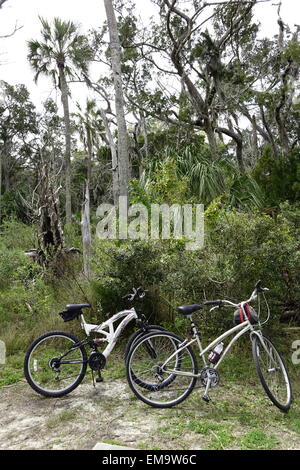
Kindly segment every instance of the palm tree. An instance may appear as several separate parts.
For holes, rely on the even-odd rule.
[[[61,94],[64,115],[65,133],[65,180],[66,202],[66,222],[70,224],[72,211],[71,206],[71,132],[69,102],[69,93],[68,80],[78,79],[79,75],[86,77],[88,73],[88,64],[92,57],[92,51],[85,37],[79,33],[78,26],[71,21],[64,21],[59,18],[54,18],[52,26],[47,20],[40,17],[42,28],[41,33],[42,37],[42,41],[34,40],[29,40],[28,45],[29,51],[28,58],[32,67],[35,72],[35,83],[41,74],[52,78],[56,87],[58,83]]]
[[[238,165],[235,161],[225,157],[213,162],[209,159],[210,153],[208,148],[204,147],[201,152],[191,145],[182,152],[170,149],[166,149],[166,155],[170,154],[176,161],[179,174],[182,177],[188,177],[191,194],[207,206],[217,197],[222,196],[224,200],[231,207],[247,209],[261,208],[263,203],[263,195],[261,189],[250,172],[240,173]]]

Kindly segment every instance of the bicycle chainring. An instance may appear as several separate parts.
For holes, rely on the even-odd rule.
[[[89,358],[89,360],[88,362],[90,367],[93,371],[97,371],[101,370],[105,367],[106,363],[106,359],[104,355],[102,353],[98,352],[92,352]]]
[[[203,368],[200,373],[200,379],[203,386],[206,387],[208,380],[209,377],[211,380],[210,387],[213,388],[219,385],[220,379],[219,373],[214,368],[207,366]]]

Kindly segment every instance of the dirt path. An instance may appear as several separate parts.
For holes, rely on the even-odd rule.
[[[7,387],[0,388],[0,449],[92,449],[97,442],[113,443],[141,449],[199,449],[212,448],[223,449],[255,448],[259,445],[267,449],[300,449],[300,412],[298,406],[288,416],[281,413],[264,397],[260,389],[253,386],[252,399],[248,390],[235,386],[221,387],[213,392],[215,401],[208,405],[201,401],[199,389],[195,391],[188,400],[177,407],[166,410],[159,410],[149,407],[136,399],[130,391],[125,379],[109,379],[94,388],[89,378],[69,396],[58,399],[47,399],[38,395],[23,381]]]
[[[0,449],[91,449],[98,441],[122,441],[134,447],[137,438],[143,439],[149,431],[149,423],[147,419],[143,425],[127,421],[126,411],[130,393],[124,380],[108,380],[94,388],[91,383],[87,382],[76,389],[72,394],[60,399],[46,399],[34,393],[24,381],[18,383],[18,384],[0,389]]]

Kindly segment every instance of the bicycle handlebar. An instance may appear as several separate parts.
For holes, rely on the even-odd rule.
[[[121,298],[130,301],[128,302],[133,302],[137,297],[141,299],[142,298],[143,298],[148,291],[144,289],[142,288],[144,287],[138,287],[137,289],[133,288],[133,293],[126,294],[126,295]]]
[[[204,305],[210,305],[221,306],[223,301],[221,300],[214,300],[210,301],[206,301],[205,300]]]
[[[256,283],[255,288],[256,292],[262,292],[267,291],[270,289],[262,287],[261,282],[261,280],[260,280]]]
[[[217,308],[228,306],[238,307],[241,304],[236,304],[227,300],[210,300],[212,301],[208,301],[204,302],[204,305],[209,305],[214,306],[211,310],[211,311]],[[260,280],[256,283],[254,291],[252,293],[250,298],[242,303],[249,303],[257,297],[258,293],[270,290],[267,288],[262,287],[261,282]]]

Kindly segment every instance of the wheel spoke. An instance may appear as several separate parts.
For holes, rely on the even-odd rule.
[[[47,396],[60,396],[69,392],[75,385],[81,381],[86,369],[86,359],[83,347],[74,347],[77,341],[72,335],[56,332],[52,334],[46,334],[34,343],[26,357],[25,362],[25,375],[31,386],[38,392]]]
[[[285,367],[279,353],[271,342],[266,337],[260,338],[255,337],[253,345],[253,351],[254,359],[261,382],[267,394],[273,403],[281,409],[286,410],[289,408],[291,401],[291,390],[289,378]]]
[[[165,333],[155,333],[148,335],[140,340],[133,348],[128,357],[126,366],[129,385],[137,396],[142,400],[148,404],[155,407],[169,407],[181,402],[192,390],[195,384],[197,371],[197,365],[193,354],[189,347],[179,351],[179,346],[182,342],[182,339],[171,333],[163,332]],[[146,346],[151,340],[151,354]]]

